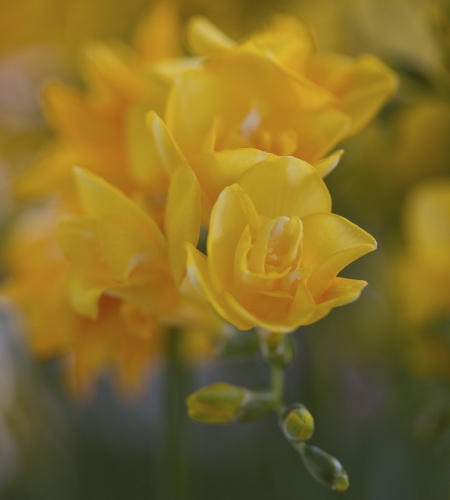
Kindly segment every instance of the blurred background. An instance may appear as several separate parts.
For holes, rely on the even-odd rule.
[[[236,40],[264,24],[272,13],[289,12],[308,22],[316,31],[319,46],[353,56],[366,52],[377,54],[400,75],[399,92],[364,132],[342,144],[345,153],[338,168],[325,179],[333,198],[333,211],[360,225],[378,240],[378,250],[348,267],[342,275],[367,280],[370,285],[356,303],[333,311],[327,318],[296,333],[297,361],[288,369],[286,402],[300,401],[308,406],[316,421],[314,443],[338,458],[349,473],[351,486],[344,496],[350,500],[442,500],[450,498],[450,3],[436,0],[225,0],[179,0],[179,27],[193,14],[204,14]],[[167,370],[161,362],[138,395],[118,395],[107,372],[97,381],[93,394],[81,402],[67,393],[61,371],[64,360],[37,361],[29,352],[20,316],[5,298],[0,303],[0,499],[169,499],[173,481],[165,431]],[[42,114],[41,92],[46,82],[56,79],[80,86],[79,47],[86,41],[120,38],[131,44],[138,23],[154,4],[149,0],[0,0],[0,247],[22,206],[13,196],[14,179],[32,165],[53,133]],[[190,421],[183,414],[179,422],[187,435],[182,460],[187,480],[185,498],[226,500],[327,499],[337,495],[314,482],[303,469],[299,458],[280,433],[273,414],[254,423],[207,427]],[[251,387],[267,384],[267,372],[257,355],[253,357],[198,362],[184,377],[184,395],[208,383],[223,381]],[[7,267],[2,263],[2,277],[7,278]]]

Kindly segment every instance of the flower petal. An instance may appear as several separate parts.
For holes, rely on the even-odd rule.
[[[222,191],[212,211],[207,246],[208,260],[211,279],[217,291],[230,290],[234,272],[234,265],[235,253],[242,233],[248,224],[255,227],[259,227],[259,217],[249,197],[238,185],[234,184]]]
[[[211,280],[208,267],[208,258],[190,244],[186,245],[188,257],[188,274],[192,282],[205,296],[220,316],[240,330],[247,330],[253,327],[254,323],[248,319],[248,313],[239,307],[232,307],[239,304],[234,304],[233,298],[228,294],[228,298],[225,297],[224,291],[218,291],[214,286]]]
[[[187,166],[182,166],[177,168],[172,178],[168,196],[166,208],[165,229],[167,239],[169,256],[172,267],[175,280],[179,287],[186,273],[186,256],[185,243],[188,242],[196,245],[199,237],[201,220],[201,214],[200,187],[193,171]]]
[[[329,313],[333,308],[350,303],[358,299],[362,291],[368,283],[364,281],[342,278],[338,277],[333,280],[330,285],[318,300],[318,302],[313,314],[308,319],[307,324],[311,324],[321,319]]]
[[[309,215],[302,220],[304,232],[303,247],[303,266],[313,269],[307,283],[308,288],[316,300],[322,295],[339,272],[350,263],[367,253],[376,249],[376,242],[373,237],[357,226],[346,219],[334,214],[318,213]]]
[[[313,165],[316,170],[322,178],[326,177],[330,172],[334,170],[338,164],[345,150],[338,150],[326,158],[315,163]]]
[[[243,148],[216,152],[199,154],[194,156],[191,161],[192,167],[211,203],[216,201],[221,191],[226,187],[234,183],[252,166],[260,161],[273,156],[257,149],[247,148]]]
[[[150,121],[147,115],[149,107],[148,103],[142,103],[132,107],[128,113],[126,130],[129,162],[132,175],[138,183],[154,191],[163,192],[168,186],[169,182],[170,168],[162,159],[157,148],[157,138],[162,134],[153,133],[149,138],[149,131],[146,122]],[[157,118],[156,114],[152,113]]]
[[[118,190],[98,177],[81,169],[75,168],[75,174],[82,204],[89,215],[99,220],[98,235],[102,252],[110,267],[112,277],[118,281],[125,281],[134,267],[146,257],[150,255],[156,256],[165,254],[166,243],[162,234],[155,222]]]
[[[311,213],[320,212],[331,212],[331,200],[328,190],[323,181],[314,168],[306,162],[290,157],[277,157],[265,160],[253,166],[239,179],[238,183],[249,196],[254,204],[257,212],[271,218],[282,216],[298,216],[300,219]]]
[[[187,165],[187,161],[173,138],[167,128],[165,124],[155,112],[151,111],[146,116],[147,126],[150,132],[150,137],[147,142],[148,156],[153,164],[148,167],[157,170],[162,170],[169,174],[173,173],[178,166]]]
[[[191,18],[187,27],[187,38],[189,46],[195,55],[210,56],[218,51],[230,48],[234,46],[235,42],[218,29],[215,25],[206,18],[201,16],[196,16]]]
[[[340,100],[339,107],[351,117],[352,121],[346,137],[352,136],[359,132],[374,116],[380,108],[394,92],[397,88],[398,80],[395,74],[377,58],[371,55],[363,55],[354,60],[339,54],[331,53],[321,53],[311,60],[311,64],[307,71],[307,75],[314,81],[337,94]]]

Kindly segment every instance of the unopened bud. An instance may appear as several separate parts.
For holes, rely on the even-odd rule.
[[[245,389],[226,383],[218,383],[203,388],[190,395],[187,399],[188,411],[189,417],[199,422],[215,424],[220,423],[229,423],[235,421],[240,410],[242,402],[245,396]]]
[[[293,443],[294,447],[298,450],[302,458],[304,464],[309,473],[319,482],[333,490],[342,492],[347,490],[349,486],[349,481],[347,473],[337,459],[315,446],[310,446],[305,443]]]
[[[283,334],[270,332],[260,329],[259,335],[260,339],[260,351],[261,355],[268,365],[276,365],[280,368],[285,369],[291,364],[295,356],[295,349],[291,334]]]
[[[314,420],[311,414],[306,407],[297,403],[283,409],[280,416],[280,424],[287,439],[295,441],[301,441],[310,439],[314,431]]]
[[[248,355],[258,351],[259,346],[257,333],[253,330],[245,331],[240,331],[230,326],[225,332],[219,340],[217,347],[219,356],[230,357]]]
[[[258,418],[273,410],[275,406],[275,401],[272,393],[265,391],[253,391],[226,383],[218,383],[203,388],[190,395],[187,399],[188,411],[189,417],[199,422],[213,424],[229,423],[237,421],[243,422],[253,420]]]

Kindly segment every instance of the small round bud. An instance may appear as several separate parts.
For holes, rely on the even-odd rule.
[[[296,403],[282,410],[280,418],[280,423],[283,431],[287,439],[295,441],[301,441],[310,439],[314,431],[314,420],[311,414],[306,407],[300,404]]]

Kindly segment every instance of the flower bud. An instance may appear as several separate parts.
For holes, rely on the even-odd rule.
[[[349,481],[347,473],[337,459],[315,446],[310,446],[305,443],[292,443],[299,453],[306,468],[311,475],[320,483],[336,491],[346,491],[349,486]]]
[[[240,387],[225,383],[218,383],[203,388],[193,393],[187,398],[188,412],[189,417],[198,422],[215,424],[222,423],[229,423],[236,420],[241,408],[241,404],[245,397],[246,390]]]
[[[226,330],[223,336],[219,340],[217,348],[219,356],[230,357],[248,355],[258,351],[259,346],[258,341],[258,336],[254,330],[240,331],[230,326],[230,328]]]
[[[218,383],[203,388],[190,395],[187,399],[188,411],[189,417],[199,422],[212,424],[229,423],[237,421],[244,422],[254,420],[273,410],[275,406],[275,399],[272,393],[268,391],[253,391],[240,387],[225,383]]]
[[[301,441],[310,439],[314,431],[314,419],[306,407],[300,404],[296,403],[283,409],[280,416],[280,424],[287,440]]]
[[[292,338],[292,336],[288,334],[278,334],[271,332],[267,332],[261,329],[260,332],[260,352],[263,359],[270,365],[276,365],[280,368],[285,369],[291,364],[295,356],[295,350]]]

